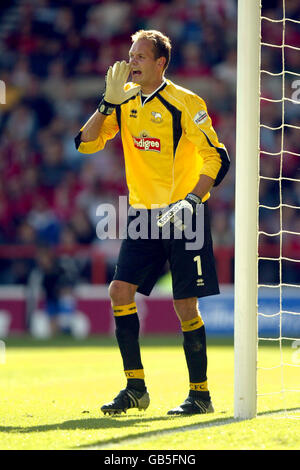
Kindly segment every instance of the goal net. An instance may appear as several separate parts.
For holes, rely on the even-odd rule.
[[[288,0],[269,1],[265,0],[239,0],[238,27],[237,138],[236,171],[236,227],[235,286],[235,418],[250,418],[261,412],[279,412],[293,418],[300,418],[300,183],[300,9],[296,2]]]

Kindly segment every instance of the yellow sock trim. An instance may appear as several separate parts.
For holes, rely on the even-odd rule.
[[[208,391],[208,385],[206,380],[205,382],[197,383],[190,383],[190,390],[199,391]]]
[[[114,316],[123,316],[137,313],[137,307],[135,302],[132,303],[127,305],[118,306],[114,306],[112,307],[113,309]]]
[[[125,375],[127,379],[144,379],[145,377],[144,371],[143,369],[140,369],[136,370],[125,370]]]
[[[198,316],[190,320],[181,322],[181,327],[183,332],[186,332],[195,330],[199,328],[204,325],[204,323],[200,314]]]

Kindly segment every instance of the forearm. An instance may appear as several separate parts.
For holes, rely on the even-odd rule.
[[[81,135],[81,141],[86,142],[88,142],[96,140],[99,136],[102,125],[107,116],[101,113],[97,110],[89,119],[84,126]]]
[[[195,194],[201,198],[201,199],[210,191],[214,184],[214,179],[206,175],[202,174],[200,177],[198,182],[194,188],[191,192]]]

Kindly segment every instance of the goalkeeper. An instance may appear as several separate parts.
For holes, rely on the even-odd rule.
[[[102,412],[111,414],[120,413],[130,408],[146,409],[150,402],[141,358],[139,342],[139,321],[135,298],[136,292],[149,295],[168,260],[172,277],[174,308],[181,324],[184,351],[189,375],[188,397],[181,404],[167,412],[172,415],[188,415],[214,412],[207,381],[207,363],[205,327],[198,308],[198,298],[219,293],[213,253],[207,202],[212,188],[221,182],[229,168],[229,158],[224,145],[220,143],[214,130],[203,99],[192,92],[177,85],[164,76],[170,60],[171,48],[170,39],[158,31],[148,31],[140,30],[132,36],[132,43],[129,53],[129,62],[117,62],[107,71],[105,91],[95,112],[85,124],[75,139],[76,146],[80,152],[88,154],[97,152],[120,131],[123,147],[130,208],[127,227],[135,220],[137,212],[147,214],[153,222],[151,215],[158,213],[157,223],[160,236],[146,239],[128,236],[123,240],[113,280],[109,286],[109,290],[116,327],[116,335],[128,384],[111,402],[102,406]],[[201,212],[203,216],[202,228],[205,240],[199,249],[187,249],[186,223],[182,216],[187,212],[191,215],[188,223],[194,224]],[[170,238],[163,237],[162,232],[166,226],[170,227]],[[175,236],[176,231],[181,231],[182,237]],[[127,81],[131,74],[131,82]]]

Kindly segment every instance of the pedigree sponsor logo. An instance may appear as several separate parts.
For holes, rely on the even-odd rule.
[[[133,137],[134,146],[139,150],[152,151],[160,152],[161,148],[160,139],[148,137],[144,137],[136,138],[138,137]]]

